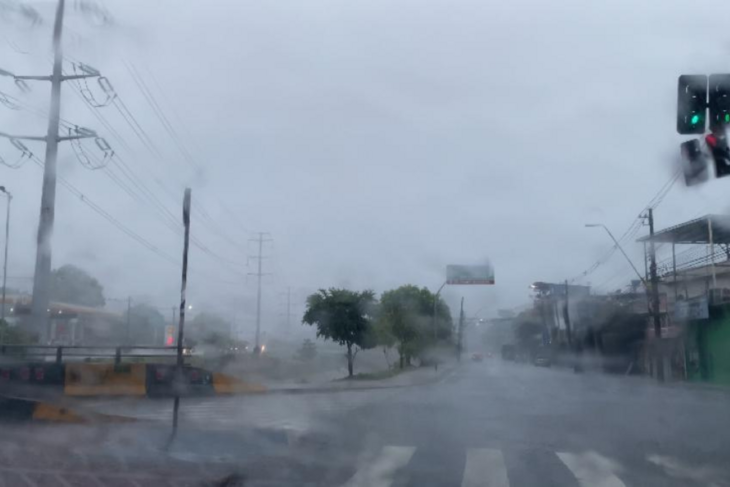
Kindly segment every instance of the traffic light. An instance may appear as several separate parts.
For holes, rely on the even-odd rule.
[[[730,149],[728,146],[727,138],[723,130],[712,134],[710,134],[705,137],[706,142],[711,155],[714,161],[715,167],[716,177],[722,177],[730,175]]]
[[[716,130],[730,124],[730,74],[714,74],[709,76],[709,124],[711,130]]]
[[[708,178],[708,161],[701,149],[699,139],[693,139],[681,144],[682,166],[684,174],[686,185],[691,186],[705,182]]]
[[[706,117],[708,82],[707,76],[703,75],[680,75],[678,83],[677,126],[678,133],[683,134],[704,134],[706,125]]]

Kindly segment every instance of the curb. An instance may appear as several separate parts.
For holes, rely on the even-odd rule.
[[[117,416],[98,413],[83,412],[60,405],[46,402],[4,395],[0,399],[0,421],[15,422],[46,422],[80,424],[109,423],[127,423],[140,421],[138,419],[122,416]]]
[[[384,389],[392,389],[416,387],[430,385],[439,383],[449,378],[455,374],[459,367],[456,366],[434,378],[430,378],[420,382],[408,384],[393,384],[369,385],[353,387],[349,386],[342,387],[320,386],[308,388],[304,387],[282,388],[270,388],[260,393],[271,394],[309,394],[345,392],[362,391]]]

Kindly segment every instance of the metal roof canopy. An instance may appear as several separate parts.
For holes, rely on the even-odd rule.
[[[710,214],[699,218],[656,232],[653,237],[647,236],[638,239],[637,242],[658,242],[680,244],[710,244],[710,229],[711,227],[712,244],[730,244],[730,216],[722,215]]]

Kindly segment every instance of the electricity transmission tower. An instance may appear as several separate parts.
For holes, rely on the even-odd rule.
[[[262,255],[264,242],[270,242],[274,240],[264,237],[269,234],[265,232],[259,232],[258,237],[249,241],[257,242],[258,246],[258,251],[257,255],[248,258],[257,260],[257,272],[248,274],[257,277],[257,293],[256,316],[256,327],[254,353],[260,353],[260,334],[261,312],[262,277],[265,275],[262,271],[262,263],[264,256]]]
[[[57,155],[59,142],[90,138],[97,138],[97,145],[101,140],[93,130],[77,127],[64,137],[59,136],[61,96],[61,86],[64,81],[98,77],[101,73],[84,65],[82,74],[63,75],[62,35],[65,0],[58,0],[53,30],[53,67],[51,76],[19,76],[4,70],[0,70],[0,75],[13,77],[20,88],[27,88],[26,80],[51,82],[51,94],[48,124],[46,136],[20,136],[0,133],[0,137],[9,138],[15,147],[32,158],[32,154],[19,140],[41,141],[46,143],[40,214],[37,238],[37,249],[33,289],[32,312],[32,326],[39,334],[42,344],[49,339],[48,309],[50,297],[51,253],[51,241],[55,214],[56,178]]]

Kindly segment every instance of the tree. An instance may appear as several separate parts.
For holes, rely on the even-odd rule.
[[[36,344],[38,341],[38,337],[23,330],[21,326],[11,326],[6,320],[0,320],[0,344],[14,345],[23,344],[21,345],[30,344]]]
[[[352,378],[354,366],[354,359],[358,349],[371,348],[374,344],[371,332],[371,325],[375,301],[375,294],[369,290],[358,292],[342,289],[331,288],[327,290],[322,289],[307,298],[307,308],[303,317],[303,323],[317,326],[317,336],[332,340],[347,347],[348,376]]]
[[[157,345],[161,343],[164,331],[165,321],[164,317],[157,308],[147,304],[141,303],[132,306],[129,310],[129,316],[125,316],[125,323],[128,322],[130,327],[129,334],[130,342],[134,344],[148,343]]]
[[[435,345],[437,340],[448,340],[452,332],[452,320],[449,307],[426,288],[421,288],[411,285],[405,285],[396,289],[383,293],[380,302],[379,323],[396,339],[401,369],[410,362],[411,358],[421,353],[430,345]],[[436,316],[434,324],[434,303],[436,303]],[[436,329],[436,337],[434,340],[434,325]]]
[[[226,319],[215,313],[206,311],[197,314],[191,321],[189,328],[186,325],[186,333],[191,340],[199,343],[213,346],[217,348],[226,348],[231,346],[232,342],[230,338],[231,334],[232,324]]]
[[[302,344],[302,345],[297,354],[297,357],[299,360],[308,362],[313,360],[317,356],[316,344],[310,339],[305,339]]]
[[[380,346],[389,369],[391,365],[388,353],[389,349],[395,346],[397,342],[396,338],[393,333],[389,323],[378,316],[374,323],[372,330],[373,340],[376,346]]]
[[[65,265],[52,271],[51,276],[51,282],[50,295],[52,300],[55,301],[93,307],[102,307],[106,304],[101,284],[84,270],[72,265]]]

